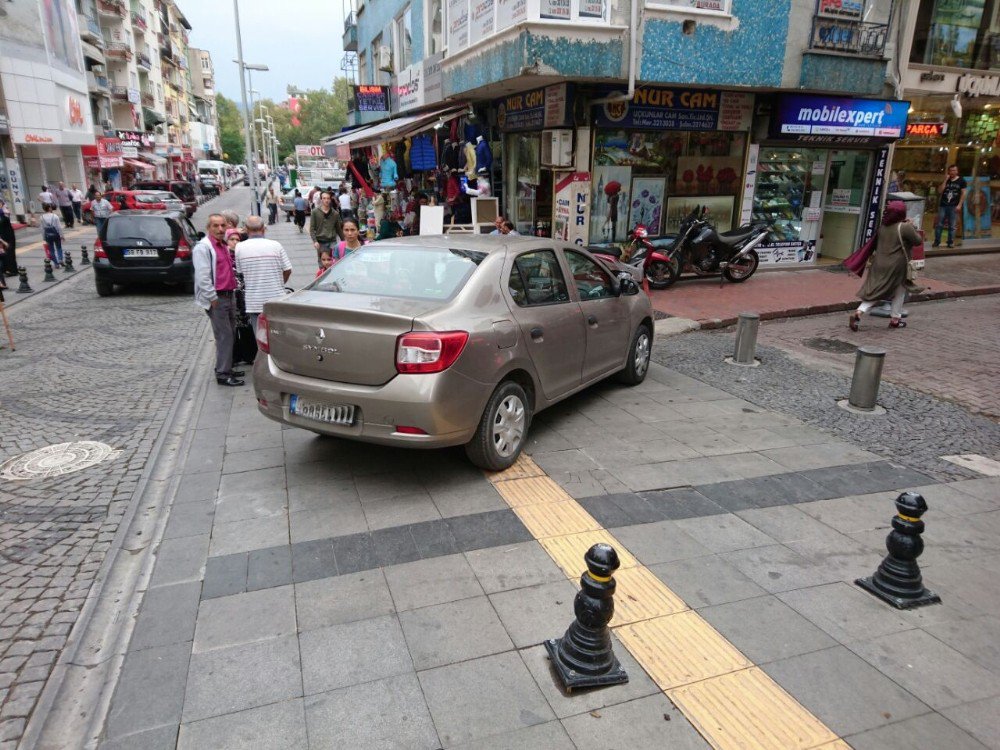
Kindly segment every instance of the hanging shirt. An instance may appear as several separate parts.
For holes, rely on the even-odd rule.
[[[394,188],[399,177],[396,163],[390,155],[382,161],[380,168],[380,184],[383,189],[390,189]]]

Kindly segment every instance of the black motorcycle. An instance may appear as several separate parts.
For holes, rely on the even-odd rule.
[[[736,283],[746,281],[755,273],[759,264],[759,257],[755,249],[768,235],[768,226],[762,223],[749,224],[727,232],[718,233],[706,218],[707,208],[696,206],[694,210],[681,221],[677,237],[664,237],[651,240],[651,244],[658,250],[666,253],[670,260],[670,268],[663,280],[668,287],[683,273],[689,272],[701,276],[712,275],[721,271],[722,277]]]

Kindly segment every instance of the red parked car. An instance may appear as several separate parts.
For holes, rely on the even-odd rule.
[[[171,193],[165,191],[151,190],[118,190],[105,192],[104,195],[111,204],[113,211],[126,210],[186,210],[183,202]],[[82,216],[84,223],[94,223],[91,208],[91,201],[86,201],[82,206]]]

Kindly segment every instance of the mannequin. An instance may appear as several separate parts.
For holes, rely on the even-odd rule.
[[[490,147],[481,134],[476,139],[475,151],[476,155],[476,172],[489,174],[492,167],[492,155]]]
[[[489,177],[484,173],[477,175],[475,187],[471,187],[471,182],[464,187],[464,192],[469,196],[486,198],[491,196],[491,187]]]
[[[463,147],[463,151],[465,158],[465,166],[464,170],[467,177],[471,180],[475,178],[477,167],[477,154],[476,147],[472,142],[466,141]]]
[[[446,139],[442,161],[447,171],[452,172],[457,172],[459,168],[459,153],[458,144],[449,139]]]

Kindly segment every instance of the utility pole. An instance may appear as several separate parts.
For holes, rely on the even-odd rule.
[[[238,60],[240,71],[241,92],[247,167],[248,165],[248,183],[252,191],[251,204],[251,215],[259,215],[259,206],[257,200],[256,169],[253,163],[249,115],[242,44],[239,17],[239,0],[233,0]]]

